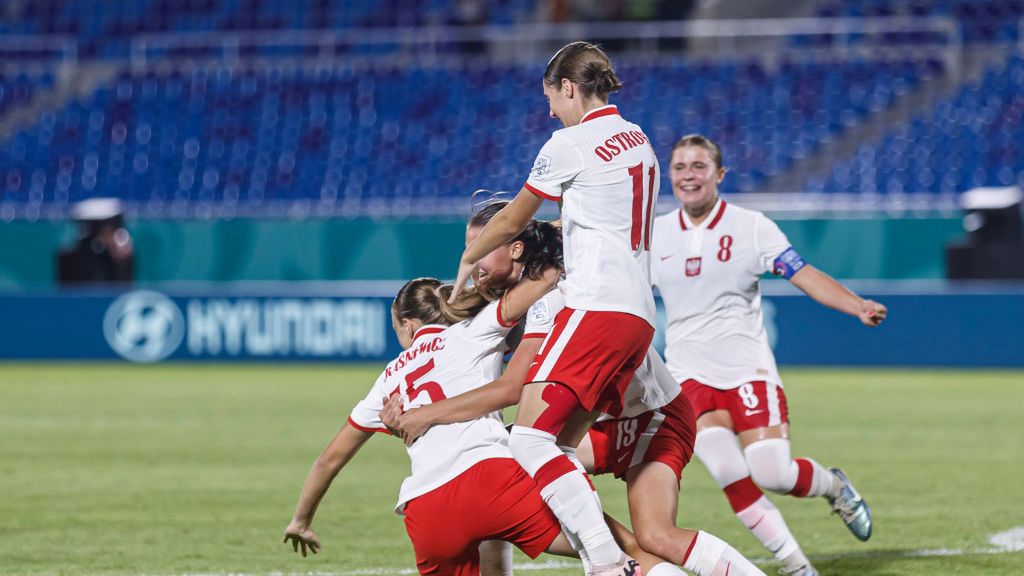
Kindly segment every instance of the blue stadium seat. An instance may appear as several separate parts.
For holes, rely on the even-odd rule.
[[[87,98],[47,116],[8,143],[0,157],[0,174],[9,174],[0,201],[64,203],[96,195],[112,195],[143,203],[168,204],[186,202],[258,203],[301,199],[334,203],[405,202],[464,195],[477,188],[518,189],[538,150],[558,124],[547,116],[533,67],[466,64],[455,68],[358,70],[343,66],[331,69],[199,70],[186,74],[122,74]],[[820,145],[890,105],[895,93],[914,85],[927,71],[906,62],[850,62],[843,65],[784,61],[774,70],[752,60],[720,63],[624,64],[625,89],[614,98],[629,118],[647,127],[658,150],[664,152],[680,135],[694,131],[713,135],[723,146],[731,173],[726,189],[751,192]],[[26,173],[51,175],[27,197]],[[913,181],[932,182],[923,171]]]

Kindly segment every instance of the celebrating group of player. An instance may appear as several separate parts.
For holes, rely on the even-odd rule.
[[[724,203],[716,191],[725,174],[720,148],[704,136],[684,136],[670,151],[670,180],[681,209],[653,218],[661,178],[655,152],[642,128],[625,120],[607,98],[622,86],[604,53],[591,43],[574,42],[561,49],[549,62],[542,81],[551,116],[564,124],[540,150],[525,186],[510,202],[492,202],[471,217],[456,281],[451,286],[426,277],[410,281],[397,294],[392,309],[394,329],[405,351],[389,364],[311,469],[284,538],[297,550],[317,552],[320,544],[311,528],[314,511],[337,473],[374,432],[392,432],[405,438],[412,472],[402,485],[396,511],[404,515],[420,574],[511,574],[511,543],[533,558],[545,551],[580,558],[588,575],[665,576],[688,571],[703,576],[764,574],[730,545],[707,532],[676,527],[680,474],[694,453],[705,463],[738,517],[791,574],[817,574],[762,489],[800,497],[824,496],[856,537],[865,541],[871,534],[871,511],[840,470],[791,456],[786,399],[763,324],[758,279],[765,271],[784,277],[819,302],[877,326],[886,316],[884,305],[860,298],[801,259],[775,224],[761,214]],[[634,535],[604,513],[588,474],[610,473],[625,480]],[[650,346],[656,326],[652,285],[659,289],[668,313],[666,364]],[[554,223],[533,220],[544,199],[561,203],[561,221]],[[503,425],[500,409],[519,404],[511,433]],[[512,347],[516,348],[504,372],[503,356]]]

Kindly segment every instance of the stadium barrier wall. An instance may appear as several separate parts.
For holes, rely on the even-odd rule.
[[[124,360],[143,363],[166,361],[294,361],[385,362],[400,352],[391,328],[389,307],[399,282],[259,285],[240,288],[197,287],[147,288],[123,292],[87,291],[52,293],[0,293],[0,317],[5,318],[5,329],[0,334],[0,358],[11,360]],[[1024,284],[949,284],[942,282],[865,284],[854,288],[887,304],[891,313],[882,328],[869,329],[850,317],[818,305],[781,280],[765,281],[764,313],[767,330],[780,365],[911,366],[1024,366],[1024,340],[1018,327],[1024,324]],[[664,334],[659,330],[657,345]]]
[[[198,281],[208,282],[407,279],[412,277],[453,273],[464,242],[464,223],[460,220],[374,220],[366,218],[353,220],[335,219],[283,220],[139,220],[129,223],[136,254],[136,279],[141,282]],[[857,219],[779,220],[779,224],[805,259],[838,278],[913,279],[945,277],[944,245],[965,234],[960,218]],[[74,224],[48,221],[28,222],[0,223],[0,245],[6,248],[0,260],[0,287],[47,288],[55,283],[55,258],[60,247],[74,240]]]

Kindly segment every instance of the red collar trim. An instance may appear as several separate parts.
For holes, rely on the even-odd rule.
[[[723,216],[727,204],[724,200],[720,199],[718,201],[718,207],[716,212],[707,226],[706,229],[711,230],[716,226]],[[682,230],[684,231],[689,229],[686,223],[684,215],[684,210],[680,207],[678,214],[679,223]]]
[[[727,204],[724,200],[720,200],[720,206],[716,214],[710,223],[707,228],[709,230],[713,229],[721,219],[724,213]]]
[[[435,325],[428,325],[422,327],[414,333],[413,341],[422,336],[443,332],[446,328],[446,327]]]
[[[616,105],[608,105],[590,111],[584,115],[580,122],[581,124],[587,121],[606,116],[615,115],[620,115]]]

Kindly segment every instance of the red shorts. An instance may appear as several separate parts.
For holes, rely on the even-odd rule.
[[[645,358],[655,330],[641,317],[626,313],[585,311],[565,308],[557,314],[555,321],[529,371],[526,382],[555,382],[570,388],[575,394],[581,406],[587,411],[597,410],[614,416],[621,413],[623,402],[622,398],[637,369]]]
[[[531,558],[535,558],[549,546],[561,532],[560,523],[541,498],[535,483],[513,458],[493,458],[481,461],[444,485],[409,501],[405,509],[405,525],[413,545],[420,574],[445,575],[478,575],[480,571],[478,545],[485,540],[504,540],[513,543]]]
[[[696,425],[693,410],[685,394],[680,393],[671,403],[656,411],[647,412],[634,418],[597,422],[588,433],[594,451],[594,475],[613,473],[616,478],[623,478],[629,469],[642,463],[661,462],[669,466],[679,479],[683,470],[693,455]]]
[[[705,413],[717,410],[728,410],[733,423],[733,429],[736,433],[752,429],[780,425],[788,422],[787,400],[783,388],[777,384],[758,381],[747,383],[733,389],[721,390],[690,379],[683,383],[683,391],[689,399],[693,407],[694,413],[697,417]]]

